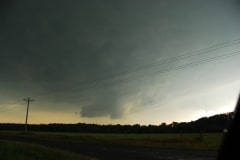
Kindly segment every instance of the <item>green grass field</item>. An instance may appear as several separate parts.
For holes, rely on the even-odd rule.
[[[150,147],[163,148],[186,149],[191,149],[212,150],[217,150],[220,146],[222,141],[223,135],[222,133],[206,133],[201,135],[199,134],[143,134],[113,134],[79,133],[75,134],[67,133],[37,133],[43,137],[50,138],[56,140],[70,141],[73,142],[100,143],[116,145],[133,146]]]
[[[78,143],[99,144],[114,145],[129,146],[148,147],[161,148],[184,149],[212,150],[217,150],[220,146],[222,141],[223,135],[222,133],[203,133],[202,135],[198,134],[116,134],[94,133],[63,133],[41,132],[33,132],[29,134],[25,134],[13,132],[0,132],[0,134],[17,135],[19,136],[35,138],[47,140],[54,141]]]
[[[42,146],[39,145],[26,143],[1,140],[0,141],[0,155],[1,159],[6,160],[57,160],[93,160],[95,159],[91,158],[85,156],[81,156],[73,153],[51,148]]]

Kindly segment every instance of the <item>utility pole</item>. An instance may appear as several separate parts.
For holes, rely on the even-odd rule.
[[[25,98],[22,100],[27,101],[27,110],[26,114],[25,127],[25,134],[27,131],[27,122],[28,118],[29,104],[31,102],[35,100],[31,99],[28,97],[27,99]]]

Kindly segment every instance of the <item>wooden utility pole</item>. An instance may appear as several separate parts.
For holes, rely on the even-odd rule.
[[[27,126],[28,114],[29,108],[29,104],[32,100],[33,101],[35,100],[31,99],[28,97],[27,99],[25,98],[22,100],[27,101],[27,110],[26,114],[25,127],[25,132],[27,132]]]

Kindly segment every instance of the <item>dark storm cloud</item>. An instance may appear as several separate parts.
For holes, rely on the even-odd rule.
[[[66,94],[72,93],[72,89],[81,88],[88,82],[96,81],[107,75],[120,71],[128,66],[135,66],[131,62],[137,59],[144,60],[152,55],[146,57],[136,56],[135,52],[139,45],[144,44],[149,40],[143,40],[139,32],[147,26],[152,14],[141,5],[135,7],[136,1],[131,2],[125,1],[119,4],[116,4],[109,1],[81,1],[83,2],[71,1],[67,3],[64,1],[54,1],[50,2],[44,1],[18,1],[13,4],[11,9],[7,10],[5,14],[1,16],[2,22],[0,34],[1,56],[0,62],[1,80],[4,87],[17,90],[21,93],[27,89],[32,85],[31,89],[38,93],[36,89],[42,88],[48,92],[55,92],[60,91]],[[117,100],[121,98],[121,94],[109,89],[108,94],[110,95],[108,100],[101,100],[104,94],[94,94],[94,105],[97,105],[99,111],[93,110],[91,112],[101,112],[102,115],[114,112],[110,115],[117,115],[119,106]],[[90,115],[90,109],[97,106],[91,106],[83,107],[82,112],[84,116]],[[149,4],[151,7],[155,4]]]
[[[66,77],[77,72],[75,71],[84,72],[83,77],[93,76],[97,76],[99,72],[95,72],[95,68],[106,70],[114,71],[120,67],[124,66],[126,59],[130,60],[136,57],[132,53],[141,42],[133,42],[139,38],[134,36],[140,32],[133,33],[143,25],[135,22],[131,22],[135,17],[128,19],[127,14],[125,15],[126,19],[121,19],[122,15],[116,11],[110,7],[96,7],[97,3],[67,4],[69,6],[48,4],[50,7],[44,7],[40,3],[29,2],[25,4],[16,4],[16,9],[11,11],[3,18],[7,19],[3,26],[1,40],[3,57],[1,63],[2,67],[12,78],[22,80],[27,78],[21,74],[25,71],[35,81],[43,81],[48,80],[52,81],[61,80],[61,77]],[[73,11],[68,9],[73,7]],[[25,7],[24,11],[21,7]],[[141,16],[137,18],[145,18]]]
[[[131,60],[135,56],[130,53],[140,44],[135,44],[131,38],[136,38],[131,36],[127,38],[128,35],[142,24],[131,22],[133,18],[127,19],[127,13],[125,13],[125,18],[122,18],[121,12],[119,13],[112,8],[111,3],[107,6],[100,2],[95,1],[91,3],[85,2],[81,3],[77,2],[73,3],[67,3],[66,7],[63,3],[47,3],[46,7],[44,2],[36,1],[32,2],[28,1],[23,1],[26,3],[19,3],[15,4],[15,8],[9,11],[4,17],[4,23],[1,30],[1,51],[2,55],[1,64],[2,71],[6,74],[14,79],[24,80],[26,77],[21,74],[25,71],[35,81],[61,81],[61,78],[65,78],[69,75],[76,73],[76,71],[83,72],[83,78],[90,76],[97,76],[100,72],[96,72],[95,69],[108,70],[114,70],[124,65],[126,58]],[[137,18],[145,18],[140,16]]]
[[[122,116],[123,115],[123,111],[119,108],[121,108],[120,100],[121,95],[117,95],[119,94],[119,91],[114,91],[113,89],[109,90],[109,89],[107,90],[102,90],[94,93],[94,97],[92,103],[88,105],[82,107],[81,111],[81,115],[84,117],[96,117],[109,115],[112,118],[118,118]]]
[[[0,66],[1,78],[0,83],[1,87],[21,93],[29,91],[29,93],[37,95],[44,90],[43,98],[49,100],[64,101],[69,103],[73,103],[72,97],[84,97],[84,102],[74,98],[74,103],[80,106],[81,113],[83,117],[109,116],[113,118],[120,118],[124,113],[124,99],[140,92],[150,85],[155,86],[148,81],[134,81],[120,89],[117,86],[133,76],[136,72],[131,72],[127,75],[121,77],[109,78],[115,76],[111,76],[135,66],[139,66],[179,54],[187,49],[184,46],[195,40],[197,45],[200,41],[205,41],[205,39],[196,40],[196,37],[207,35],[214,30],[214,26],[209,31],[205,31],[206,24],[211,24],[211,19],[205,20],[207,14],[202,13],[201,7],[207,13],[212,13],[211,9],[199,1],[186,1],[187,5],[181,1],[175,1],[171,3],[168,1],[141,1],[137,0],[125,1],[101,1],[97,0],[83,1],[35,1],[27,0],[23,1],[14,1],[9,8],[2,13],[0,17],[2,23],[0,27]],[[138,80],[145,74],[138,74]],[[104,83],[110,83],[105,88]],[[139,99],[143,98],[140,93]],[[215,5],[215,1],[210,4]],[[176,53],[176,47],[179,53]],[[50,97],[47,93],[51,93]]]

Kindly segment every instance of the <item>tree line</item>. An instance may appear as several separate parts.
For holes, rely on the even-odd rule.
[[[59,132],[71,132],[94,133],[188,133],[211,132],[221,132],[229,127],[232,121],[234,113],[230,112],[231,113],[220,114],[209,117],[204,117],[199,119],[195,121],[187,122],[173,122],[169,124],[162,123],[158,125],[142,125],[138,124],[130,125],[122,125],[118,124],[114,125],[110,124],[109,125],[89,124],[84,123],[70,124],[55,123],[47,124],[28,124],[28,131],[36,131]],[[24,124],[8,123],[0,123],[0,130],[15,131],[24,131]]]

